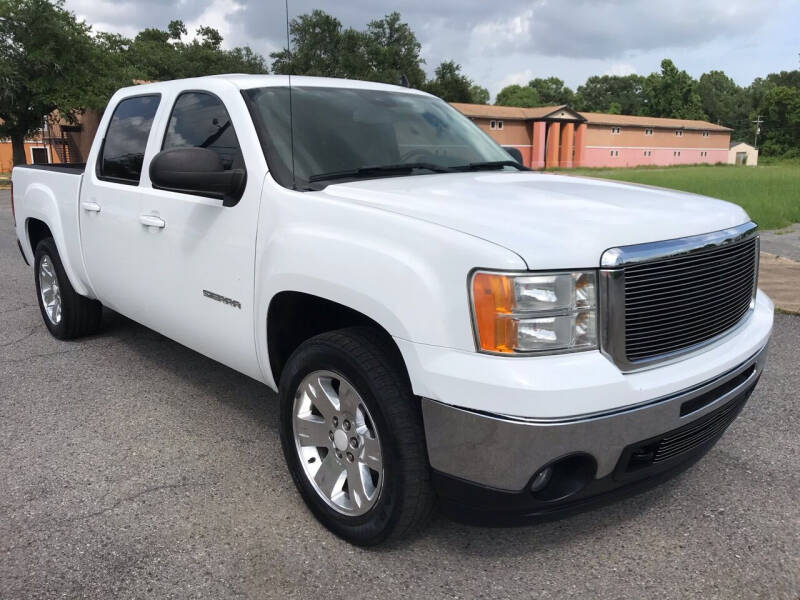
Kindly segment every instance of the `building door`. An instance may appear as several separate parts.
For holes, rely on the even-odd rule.
[[[739,165],[746,165],[747,163],[747,153],[745,152],[737,152],[736,155],[736,164]]]
[[[33,164],[46,164],[49,162],[48,157],[48,153],[47,148],[43,147],[35,147],[31,149],[31,156]]]

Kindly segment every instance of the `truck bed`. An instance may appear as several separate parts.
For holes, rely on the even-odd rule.
[[[50,164],[22,165],[14,167],[12,171],[16,218],[16,232],[26,258],[33,265],[35,246],[29,238],[31,220],[37,220],[47,225],[54,239],[69,279],[77,292],[85,295],[89,294],[80,246],[79,227],[79,208],[80,192],[85,164],[68,163],[64,164]]]
[[[61,173],[65,173],[77,175],[82,175],[84,172],[86,167],[86,163],[49,163],[43,164],[19,165],[13,168],[18,169],[30,169],[50,171],[55,171]]]

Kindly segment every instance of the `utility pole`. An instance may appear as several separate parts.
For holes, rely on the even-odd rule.
[[[761,115],[757,115],[757,119],[754,121],[752,121],[755,125],[754,148],[755,146],[757,149],[757,144],[758,136],[760,132],[760,125],[764,122]]]

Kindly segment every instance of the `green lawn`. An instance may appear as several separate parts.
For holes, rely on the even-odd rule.
[[[0,188],[5,187],[10,185],[10,180],[11,174],[9,173],[4,173],[0,172]]]
[[[725,165],[711,165],[660,167],[645,167],[610,169],[571,169],[565,173],[606,178],[681,190],[723,199],[741,205],[762,229],[778,229],[800,221],[800,161],[763,162],[767,163],[756,167],[740,167]]]

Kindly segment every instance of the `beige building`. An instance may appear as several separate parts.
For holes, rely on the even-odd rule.
[[[744,142],[734,142],[729,145],[728,159],[727,163],[737,165],[756,166],[758,161],[758,149]]]
[[[578,112],[566,105],[529,108],[454,103],[451,104],[502,145],[515,147],[520,151],[525,165],[535,169],[559,167],[630,167],[644,165],[711,164],[727,162],[731,129],[704,121],[582,112]]]

